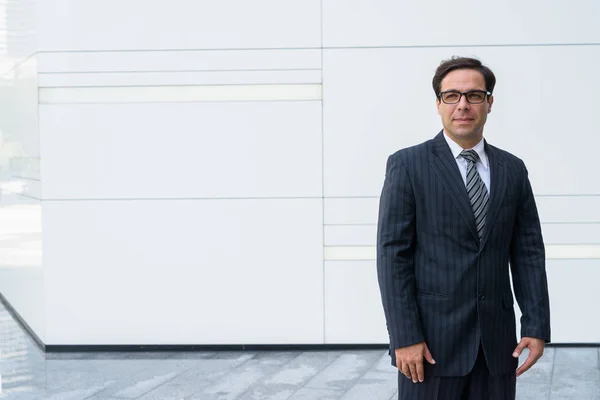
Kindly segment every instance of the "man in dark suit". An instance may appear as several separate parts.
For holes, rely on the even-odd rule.
[[[519,158],[487,143],[483,138],[483,128],[492,107],[495,77],[492,71],[476,59],[455,57],[440,64],[433,79],[437,107],[444,129],[432,139],[416,146],[400,150],[388,158],[385,180],[380,201],[377,241],[377,272],[389,336],[392,364],[399,369],[399,400],[506,400],[515,398],[516,377],[526,371],[542,356],[545,343],[550,342],[550,318],[544,247],[538,214],[525,165]],[[517,346],[514,307],[509,269],[516,298],[521,310],[521,341]],[[525,348],[529,349],[528,359],[517,369],[518,357]]]

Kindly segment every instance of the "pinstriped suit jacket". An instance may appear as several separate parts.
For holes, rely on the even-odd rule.
[[[515,371],[518,361],[511,354],[517,344],[514,312],[509,270],[512,275],[514,292],[523,315],[521,319],[521,336],[534,337],[550,341],[550,316],[545,261],[545,252],[537,210],[524,162],[509,153],[485,143],[485,150],[490,162],[491,191],[483,240],[478,239],[473,212],[459,169],[441,131],[435,138],[419,145],[401,150],[390,156],[387,162],[386,175],[380,201],[377,240],[377,272],[390,342],[392,365],[396,365],[394,349],[425,341],[435,360],[435,366],[425,362],[425,376],[465,376],[473,367],[481,340],[490,373],[496,375]]]

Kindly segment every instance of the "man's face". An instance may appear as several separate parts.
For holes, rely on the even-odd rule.
[[[490,96],[480,104],[471,104],[467,101],[466,96],[463,95],[458,103],[454,104],[446,104],[438,99],[436,101],[438,113],[441,117],[445,131],[450,137],[464,148],[470,148],[477,144],[481,139],[483,135],[483,128],[486,122],[488,112],[490,114],[494,96]],[[486,88],[484,76],[479,71],[471,69],[459,69],[448,73],[441,82],[441,92],[452,90],[460,92],[466,92],[474,90],[479,90],[486,91]]]

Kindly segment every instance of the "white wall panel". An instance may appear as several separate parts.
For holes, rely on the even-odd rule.
[[[496,71],[498,79],[494,108],[489,120],[488,137],[492,143],[513,153],[525,161],[535,194],[554,195],[573,195],[600,194],[600,182],[597,178],[597,156],[594,150],[600,143],[600,137],[595,131],[597,110],[594,94],[600,92],[600,81],[596,78],[597,70],[594,66],[600,58],[600,45],[590,46],[560,46],[525,48],[486,49],[480,56]],[[577,149],[577,156],[571,156],[569,152],[574,145]]]
[[[111,104],[144,103],[207,102],[241,102],[290,101],[320,101],[322,97],[322,87],[318,84],[271,84],[251,85],[197,85],[175,86],[131,86],[109,87],[80,87],[58,88],[39,88],[39,104]]]
[[[197,50],[163,51],[142,51],[138,50],[128,51],[82,52],[64,52],[40,53],[38,57],[39,61],[39,70],[41,74],[55,73],[121,72],[146,72],[169,71],[173,72],[198,71],[240,71],[273,70],[292,70],[321,69],[321,49],[281,49],[259,50]]]
[[[353,246],[376,245],[376,224],[371,225],[325,225],[324,230],[324,238],[325,246]]]
[[[545,244],[546,256],[546,260],[576,260],[585,259],[589,260],[594,259],[600,260],[600,244],[576,244]],[[376,259],[376,246],[342,244],[344,245],[327,245],[324,249],[324,258],[328,261],[367,261]]]
[[[388,154],[433,137],[441,129],[430,82],[438,62],[455,54],[481,57],[498,75],[495,104],[486,129],[488,141],[525,159],[536,194],[547,246],[554,343],[600,342],[600,325],[588,316],[595,313],[600,248],[600,182],[597,177],[596,93],[600,93],[597,68],[600,57],[600,3],[594,0],[576,0],[567,4],[515,0],[485,4],[471,0],[411,4],[382,0],[371,2],[329,0],[247,1],[176,0],[169,2],[74,0],[8,0],[0,8],[0,71],[0,290],[46,344],[192,344],[387,343],[374,262],[378,205]]]
[[[377,284],[374,261],[325,261],[326,343],[387,343],[387,337]],[[549,260],[547,266],[551,307],[552,339],[553,343],[598,343],[600,336],[600,325],[597,319],[589,317],[595,313],[595,304],[600,303],[600,296],[597,290],[597,283],[600,279],[600,271],[595,260]],[[515,306],[517,314],[517,334],[520,335],[519,319],[521,315],[517,302]]]
[[[578,244],[596,244],[600,243],[600,223],[542,223],[542,227],[544,240],[547,245],[558,245],[565,244],[569,245]],[[375,222],[373,224],[359,225],[325,225],[324,230],[325,246],[374,246],[376,243],[376,234],[377,226]]]
[[[377,222],[379,198],[324,198],[324,216],[326,225],[363,224],[374,224]]]
[[[103,105],[41,105],[41,139],[45,156],[42,161],[44,174],[43,187],[44,199],[113,198],[316,197],[322,193],[321,144],[321,104],[317,102],[266,102],[262,103],[175,103]]]
[[[262,71],[222,71],[200,72],[161,72],[99,73],[66,73],[44,74],[39,76],[39,84],[40,88],[57,87],[78,87],[151,86],[165,85],[169,86],[178,85],[229,85],[252,84],[288,84],[321,83],[321,69],[310,70]]]
[[[544,230],[548,232],[550,241],[557,244],[574,243],[582,243],[587,241],[595,235],[600,217],[600,196],[535,196],[537,207]],[[378,217],[379,197],[363,198],[325,198],[325,224],[330,225],[365,224],[376,225]],[[589,242],[598,243],[598,235],[595,241]],[[343,230],[344,226],[335,228]],[[573,236],[567,232],[574,232]],[[581,238],[575,241],[575,237]],[[359,234],[364,235],[366,231]]]
[[[552,341],[556,343],[600,343],[600,319],[596,317],[598,313],[597,306],[600,302],[600,292],[597,287],[600,280],[600,270],[597,260],[560,261],[548,261],[547,271],[550,297],[552,336]]]
[[[558,223],[554,224],[548,223],[542,223],[542,228],[545,244],[600,244],[600,223]]]
[[[365,262],[357,261],[349,262],[325,262],[325,343],[388,343],[388,337],[377,279],[375,263],[370,261]]]
[[[400,2],[392,0],[376,0],[367,2],[358,0],[323,0],[323,29],[324,45],[328,47],[363,46],[435,46],[571,43],[600,43],[600,31],[596,29],[600,14],[600,3],[594,0],[577,0],[569,2],[546,2],[542,0],[524,1],[512,0],[482,3],[476,0],[461,0],[453,2],[438,0],[423,2]]]
[[[600,244],[563,244],[559,245],[546,245],[546,260],[565,260],[586,259],[590,260],[593,259],[600,260]]]
[[[320,0],[294,0],[290,1],[260,0],[250,2],[242,0],[221,0],[217,2],[208,0],[173,0],[169,2],[134,0],[127,1],[113,0],[47,0],[40,3],[40,14],[44,16],[40,24],[40,49],[44,51],[66,50],[171,49],[276,48],[316,47],[320,45],[321,39]]]
[[[298,200],[275,200],[89,201],[44,202],[44,260],[51,273],[46,278],[48,331],[47,344],[238,344],[323,343],[323,319],[322,200]]]
[[[536,201],[541,222],[575,223],[580,222],[591,222],[600,223],[600,195],[595,196],[537,196]],[[600,243],[600,238],[596,243]]]
[[[363,245],[359,246],[343,245],[341,246],[326,246],[324,250],[324,259],[327,261],[372,261],[376,260],[376,246],[369,246]]]
[[[486,136],[489,142],[514,153],[525,160],[536,194],[600,194],[600,182],[596,177],[595,149],[600,145],[600,140],[592,127],[596,125],[596,104],[593,93],[600,92],[600,82],[596,78],[596,64],[600,56],[600,46],[547,46],[543,47],[457,48],[418,48],[325,50],[323,71],[325,196],[379,196],[383,180],[387,156],[398,149],[430,139],[442,129],[430,80],[438,63],[454,54],[479,57],[494,70],[498,78],[494,105],[486,126]],[[576,135],[577,157],[565,151],[565,135]],[[577,76],[577,84],[567,77]]]
[[[441,128],[434,104],[435,99],[430,83],[439,55],[426,53],[436,50],[361,49],[357,50],[325,50],[323,55],[324,149],[324,168],[325,196],[379,196],[385,175],[385,165],[387,157],[398,149],[415,144],[434,136]]]

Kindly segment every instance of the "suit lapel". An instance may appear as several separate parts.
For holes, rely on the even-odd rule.
[[[506,173],[505,168],[496,151],[485,142],[485,148],[486,154],[488,157],[490,169],[491,190],[491,194],[481,246],[481,247],[485,246],[491,230],[496,219],[505,194],[506,186]]]
[[[450,149],[443,136],[443,130],[432,140],[432,151],[433,155],[431,163],[434,170],[442,182],[445,189],[452,198],[454,203],[470,230],[475,240],[479,241],[477,233],[473,211],[465,187],[465,185],[455,160]]]

